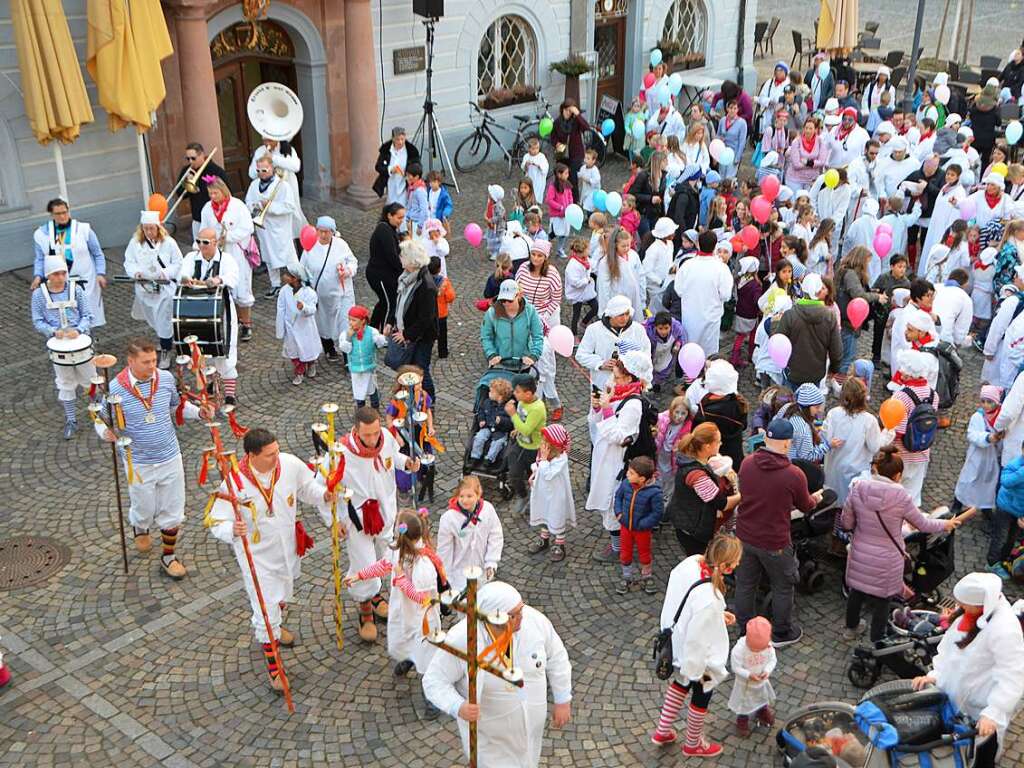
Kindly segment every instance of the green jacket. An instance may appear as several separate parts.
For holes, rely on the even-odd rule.
[[[517,359],[526,356],[539,360],[543,350],[543,328],[539,315],[533,305],[524,299],[520,312],[513,319],[496,315],[494,306],[488,309],[482,322],[480,333],[482,346],[486,360],[498,356],[504,359]]]
[[[540,446],[542,429],[546,426],[546,408],[542,398],[538,397],[531,403],[518,402],[515,414],[511,418],[515,430],[517,434],[516,440],[519,446],[528,450],[537,450]]]

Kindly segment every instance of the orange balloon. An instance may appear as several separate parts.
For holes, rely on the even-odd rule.
[[[168,203],[166,198],[162,194],[154,193],[148,198],[147,205],[147,210],[159,212],[161,221],[166,217],[168,210]]]
[[[887,429],[895,429],[903,420],[908,415],[904,404],[894,398],[890,398],[881,403],[879,415],[883,425]]]

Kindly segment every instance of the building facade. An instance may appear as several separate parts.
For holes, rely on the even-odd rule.
[[[70,201],[76,216],[95,222],[104,245],[122,244],[131,233],[144,202],[143,171],[153,191],[169,194],[182,167],[185,143],[199,140],[227,168],[233,190],[244,195],[249,160],[260,139],[245,116],[248,94],[263,81],[283,82],[295,91],[303,104],[304,120],[294,142],[302,159],[301,187],[304,197],[376,204],[370,188],[378,145],[399,124],[412,136],[421,120],[426,86],[425,25],[408,0],[272,0],[268,3],[231,0],[162,0],[174,54],[162,63],[167,93],[141,155],[130,130],[109,134],[92,79],[85,77],[95,116],[76,142],[62,148]],[[432,84],[436,118],[450,154],[472,127],[471,102],[489,109],[501,122],[512,123],[511,114],[537,114],[539,93],[555,106],[562,100],[566,81],[548,66],[575,51],[586,55],[595,71],[580,80],[581,103],[590,115],[606,96],[627,105],[639,88],[651,49],[667,38],[680,44],[674,66],[720,78],[741,78],[750,87],[754,72],[751,59],[755,0],[450,0],[436,26]],[[24,116],[9,11],[0,10],[0,31],[8,43],[0,52],[5,78],[0,78],[0,149],[11,161],[0,164],[0,237],[19,245],[0,254],[0,270],[22,266],[31,262],[31,232],[45,217],[45,202],[56,195],[56,168],[52,149],[36,144]],[[65,9],[80,58],[85,54],[87,0],[65,0]],[[248,16],[256,8],[264,14],[255,24]]]

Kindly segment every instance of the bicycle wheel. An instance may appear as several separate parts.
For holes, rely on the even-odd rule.
[[[511,149],[509,155],[507,171],[507,177],[511,178],[518,170],[521,174],[521,165],[523,157],[528,153],[528,145],[530,140],[534,138],[540,139],[537,130],[537,126],[534,122],[523,127],[522,131],[518,134],[513,147]]]
[[[608,153],[608,146],[606,140],[592,128],[584,132],[584,146],[597,152],[597,163],[598,167],[603,167],[606,161]]]
[[[461,172],[469,172],[482,164],[488,155],[491,147],[491,138],[484,133],[478,131],[466,137],[459,145],[454,156],[455,168]]]

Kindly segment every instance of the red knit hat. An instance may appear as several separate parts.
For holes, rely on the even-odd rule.
[[[553,424],[547,426],[542,429],[542,435],[545,440],[557,448],[563,451],[568,451],[570,444],[570,436],[564,427],[558,424]]]
[[[369,320],[370,316],[369,310],[367,308],[360,305],[353,305],[348,311],[348,316],[350,317]]]

